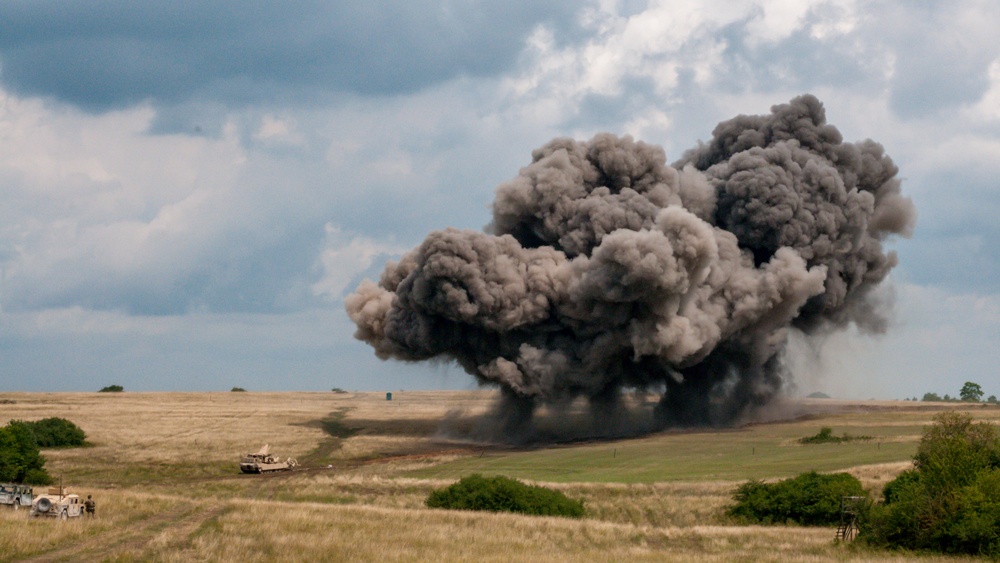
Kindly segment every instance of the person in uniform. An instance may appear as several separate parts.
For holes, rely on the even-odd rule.
[[[91,517],[95,516],[96,502],[92,499],[92,495],[88,495],[86,500],[84,504],[86,514]]]

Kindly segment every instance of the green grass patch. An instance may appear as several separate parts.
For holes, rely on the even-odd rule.
[[[408,476],[424,478],[455,478],[472,473],[491,475],[503,474],[525,479],[554,482],[602,482],[647,483],[662,481],[742,480],[792,476],[807,471],[832,471],[860,465],[895,462],[909,460],[916,450],[916,443],[921,426],[891,426],[862,428],[873,440],[812,444],[807,447],[800,444],[801,426],[793,424],[771,424],[730,431],[714,430],[666,433],[639,439],[548,448],[528,451],[494,452],[481,456],[472,456],[408,472]]]
[[[123,488],[138,486],[162,486],[166,487],[189,486],[190,482],[229,476],[239,476],[238,464],[229,464],[214,462],[201,462],[194,460],[188,462],[174,463],[153,462],[144,464],[112,464],[95,462],[89,465],[75,465],[63,473],[74,487]]]

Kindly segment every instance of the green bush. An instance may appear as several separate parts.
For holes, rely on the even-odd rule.
[[[883,503],[890,504],[905,497],[908,488],[919,481],[919,473],[914,469],[902,471],[898,477],[885,485],[883,489]]]
[[[833,442],[838,443],[842,440],[832,434],[832,428],[828,427],[822,427],[820,431],[816,435],[802,438],[798,441],[803,444],[818,443],[824,443]]]
[[[246,392],[246,389],[241,387],[233,387],[231,390],[231,392]]]
[[[859,436],[852,436],[845,432],[841,437],[834,436],[831,427],[822,427],[820,431],[815,435],[798,439],[800,443],[805,444],[836,443],[841,443],[861,440],[859,441],[873,440],[872,436],[865,435]]]
[[[41,448],[76,446],[81,446],[85,444],[86,433],[71,421],[61,418],[53,417],[27,423],[34,436],[37,445]]]
[[[42,468],[36,468],[27,471],[23,480],[23,484],[38,485],[51,485],[54,481],[50,475]]]
[[[513,479],[501,476],[487,477],[478,474],[474,474],[463,478],[451,486],[433,491],[426,500],[426,505],[431,508],[443,508],[464,510],[497,511],[514,512],[533,515],[561,516],[577,518],[582,517],[584,513],[583,502],[568,498],[560,492],[538,486],[530,486]]]
[[[973,423],[969,415],[950,412],[935,417],[936,424],[925,431],[914,459],[914,469],[903,473],[884,488],[885,502],[872,507],[862,520],[860,538],[873,545],[948,553],[979,555],[1000,558],[1000,437],[995,426],[988,423]]]
[[[98,392],[106,393],[113,392],[123,392],[124,390],[123,386],[119,385],[110,385],[100,389]]]
[[[806,525],[831,525],[840,522],[842,496],[864,496],[865,492],[859,480],[847,473],[819,474],[813,471],[795,477],[770,484],[753,479],[741,485],[734,491],[733,499],[737,502],[727,510],[728,515],[745,522],[772,524],[795,523]]]
[[[0,482],[26,483],[33,484],[48,484],[51,480],[44,469],[45,459],[40,453],[32,431],[28,424],[18,420],[14,420],[0,429]]]

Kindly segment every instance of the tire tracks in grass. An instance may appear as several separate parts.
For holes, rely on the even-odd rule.
[[[344,440],[357,434],[359,429],[347,426],[344,420],[353,407],[342,407],[330,413],[325,418],[299,424],[302,426],[321,429],[327,436],[319,442],[314,450],[306,454],[300,461],[304,466],[329,465],[333,453],[341,448]]]
[[[118,555],[132,555],[140,553],[143,560],[150,558],[150,543],[157,538],[160,532],[171,529],[173,539],[160,546],[152,547],[157,552],[166,552],[178,554],[191,549],[193,540],[203,529],[211,527],[218,518],[230,509],[227,503],[212,503],[207,506],[199,505],[193,511],[176,519],[162,522],[149,526],[141,537],[131,539],[120,549],[116,550]]]
[[[72,540],[52,550],[23,559],[29,562],[49,562],[115,559],[124,557],[128,559],[143,559],[149,556],[150,543],[169,529],[173,538],[162,546],[156,546],[156,551],[166,550],[172,551],[189,547],[194,537],[203,526],[215,520],[227,510],[226,503],[183,503],[168,510],[156,513],[145,519],[129,521],[128,525],[103,531],[81,540]]]

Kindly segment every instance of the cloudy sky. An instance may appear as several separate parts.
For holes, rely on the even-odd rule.
[[[805,92],[817,95],[846,140],[875,139],[894,160],[919,214],[913,238],[891,242],[901,259],[885,292],[896,303],[889,333],[874,338],[849,330],[820,342],[793,341],[791,356],[798,393],[820,390],[848,398],[904,398],[931,391],[956,395],[964,381],[980,382],[988,394],[1000,394],[1000,41],[1000,6],[991,0],[942,3],[852,0],[479,2],[472,0],[332,2],[38,0],[0,3],[0,391],[89,391],[115,382],[130,390],[280,390],[472,388],[473,379],[452,366],[380,362],[368,346],[354,340],[342,299],[361,281],[441,227],[480,229],[489,222],[494,188],[530,162],[531,150],[560,135],[586,140],[600,130],[629,135],[664,147],[669,162],[710,136],[716,123],[739,114],[760,114]]]

